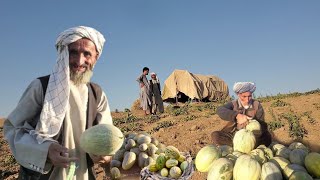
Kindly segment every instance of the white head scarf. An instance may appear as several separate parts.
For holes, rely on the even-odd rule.
[[[234,84],[233,89],[236,94],[247,92],[251,92],[252,93],[256,90],[256,86],[255,83],[251,82],[238,82]]]
[[[83,38],[87,38],[91,40],[95,45],[100,57],[103,47],[105,40],[102,34],[96,30],[90,27],[78,26],[66,30],[59,35],[56,42],[56,45],[58,56],[55,67],[54,67],[49,79],[42,110],[40,115],[40,119],[37,125],[35,130],[30,131],[30,134],[34,136],[40,145],[45,141],[55,141],[51,138],[57,135],[60,130],[67,108],[69,98],[70,88],[69,84],[70,80],[69,71],[69,58],[68,45],[78,40]]]
[[[150,75],[150,76],[155,75],[156,77],[155,81],[152,77],[151,79],[153,83],[160,83],[160,81],[156,73],[155,72],[151,72]]]

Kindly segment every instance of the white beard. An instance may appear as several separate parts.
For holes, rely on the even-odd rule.
[[[70,68],[70,80],[77,86],[81,85],[82,84],[86,84],[91,81],[90,80],[93,74],[93,71],[88,69],[84,72],[83,73],[75,72],[73,72]]]

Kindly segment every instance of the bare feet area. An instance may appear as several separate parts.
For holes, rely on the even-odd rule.
[[[210,134],[214,131],[219,130],[226,124],[215,113],[218,106],[223,103],[200,103],[182,104],[178,106],[168,106],[163,114],[155,116],[145,116],[142,110],[134,110],[123,112],[113,112],[114,124],[121,129],[125,133],[146,131],[166,145],[172,145],[178,148],[182,152],[189,152],[194,159],[199,150],[205,146],[211,144]],[[264,108],[269,129],[273,132],[273,140],[281,143],[287,145],[294,141],[301,141],[313,151],[320,152],[319,134],[320,130],[320,89],[316,90],[303,93],[280,94],[276,96],[268,97],[258,98]],[[7,143],[3,137],[3,118],[0,122],[0,143],[1,147],[0,154],[0,180],[3,179],[9,180],[17,178],[19,167],[11,153]],[[110,179],[108,165],[100,164],[95,165],[98,179]],[[124,178],[122,179],[139,179],[140,170],[137,166],[127,171],[121,170]],[[206,179],[208,173],[201,173],[196,170],[191,178],[193,180],[201,180]],[[292,124],[299,124],[294,129]]]

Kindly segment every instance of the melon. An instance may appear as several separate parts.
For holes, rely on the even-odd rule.
[[[144,143],[148,144],[151,143],[151,137],[149,136],[144,135],[140,136],[137,140],[137,142],[139,145]]]
[[[178,149],[176,147],[172,146],[167,146],[164,151],[165,155],[170,158],[178,159],[180,157],[180,153]]]
[[[136,154],[133,152],[130,152],[126,153],[126,154],[122,163],[122,169],[127,170],[129,169],[135,164],[136,160]]]
[[[259,149],[255,149],[250,152],[251,157],[252,157],[258,161],[261,165],[265,163],[266,161],[267,163],[267,158],[266,158],[263,150]]]
[[[254,120],[249,120],[249,123],[247,124],[246,129],[252,131],[256,138],[259,138],[261,135],[262,134],[261,127],[260,123],[256,120],[252,119]]]
[[[280,170],[284,170],[285,167],[289,164],[290,164],[289,160],[286,159],[282,157],[274,157],[268,161],[271,162],[277,165],[280,169]]]
[[[165,156],[166,155],[161,154],[157,157],[156,162],[156,168],[160,170],[165,167],[166,160],[167,160]]]
[[[233,152],[233,148],[230,146],[226,145],[223,145],[219,146],[219,148],[221,152],[222,157],[226,157],[227,155],[232,153]]]
[[[207,180],[219,180],[217,179],[226,180],[231,180],[233,175],[233,165],[232,161],[226,158],[219,158],[213,162],[211,167],[209,171],[207,176]]]
[[[163,168],[162,170],[161,168],[160,174],[161,176],[166,177],[168,176],[169,172],[167,168]]]
[[[278,149],[275,154],[275,156],[279,156],[289,160],[289,158],[291,151],[289,148],[285,147],[284,148]]]
[[[114,155],[121,147],[124,141],[124,136],[119,128],[109,124],[98,124],[100,125],[91,126],[93,127],[89,128],[83,132],[80,138],[80,147],[86,152],[90,154],[104,156],[110,155]]]
[[[198,171],[203,172],[208,172],[210,168],[213,161],[221,157],[221,152],[219,148],[217,146],[213,145],[208,145],[204,147],[197,153],[195,161],[195,165]]]
[[[298,171],[302,171],[307,173],[307,171],[303,166],[296,164],[290,164],[288,165],[284,168],[283,173],[286,179],[288,179],[294,172]]]
[[[305,158],[305,166],[307,170],[309,173],[317,178],[320,178],[320,154],[315,152],[311,152],[313,153],[309,153]]]
[[[179,164],[178,160],[174,159],[170,159],[166,161],[165,166],[170,169],[171,168],[174,166],[177,166]]]
[[[277,151],[281,149],[287,147],[285,145],[277,143],[273,143],[270,145],[272,150],[275,155]]]
[[[170,176],[171,177],[176,179],[180,177],[182,173],[181,169],[179,167],[175,166],[171,168],[169,172]]]
[[[298,172],[294,172],[289,178],[289,180],[313,180],[313,179],[308,173],[301,171],[296,171]]]
[[[256,139],[254,135],[251,131],[244,129],[240,129],[242,130],[237,131],[234,136],[233,141],[233,145],[234,151],[239,151],[245,153],[249,153],[254,149],[256,141]]]
[[[280,169],[279,170],[278,166],[271,162],[267,162],[262,165],[261,176],[261,180],[281,180],[283,179],[282,176]]]
[[[309,148],[308,148],[302,143],[298,142],[294,142],[290,144],[289,147],[290,150],[299,149],[301,149],[307,152],[308,154],[309,152]]]
[[[258,180],[260,179],[261,171],[261,166],[258,161],[257,161],[250,156],[246,154],[244,154],[237,159],[233,170],[233,176],[234,180]]]
[[[112,180],[117,180],[121,179],[121,175],[120,171],[117,167],[113,167],[113,169],[112,167],[110,171],[111,177]]]
[[[296,164],[300,164],[298,165],[304,166],[304,162],[305,158],[306,157],[308,153],[305,150],[301,149],[293,149],[290,153],[289,159],[291,163]]]
[[[188,164],[188,161],[184,161],[180,164],[180,168],[182,171],[186,171],[185,170],[188,166],[189,162]]]

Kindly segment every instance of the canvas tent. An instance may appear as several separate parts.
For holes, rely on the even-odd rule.
[[[215,101],[225,99],[229,96],[229,92],[227,84],[223,80],[216,76],[211,75],[207,75],[195,74],[191,73],[186,70],[174,70],[170,76],[165,80],[162,94],[162,98],[164,102],[174,102],[178,101],[180,102],[184,102],[190,99],[192,100],[205,101]]]

